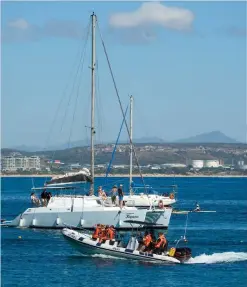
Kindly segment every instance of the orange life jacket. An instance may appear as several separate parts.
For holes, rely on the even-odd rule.
[[[101,228],[97,227],[96,228],[92,236],[93,239],[97,239],[98,238],[101,231]]]
[[[107,239],[113,240],[115,238],[114,229],[113,228],[109,228],[107,231]]]
[[[150,234],[149,234],[145,236],[143,240],[144,245],[147,247],[149,246],[152,240],[152,238]]]
[[[156,243],[155,248],[157,248],[164,247],[166,243],[167,242],[165,237],[163,236],[165,235],[161,235],[158,239]]]
[[[100,240],[101,242],[104,238],[104,241],[106,239],[107,231],[108,230],[105,229],[101,230],[101,231],[99,235]]]

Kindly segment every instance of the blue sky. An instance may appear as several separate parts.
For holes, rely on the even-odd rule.
[[[174,140],[214,130],[219,130],[240,141],[246,141],[246,2],[163,2],[159,3],[119,2],[4,2],[2,6],[2,83],[1,87],[2,125],[2,147],[8,147],[22,144],[44,146],[67,142],[70,137],[72,141],[88,138],[89,134],[85,126],[90,124],[90,41],[87,45],[84,67],[81,78],[77,79],[75,75],[80,59],[78,54],[83,48],[86,41],[86,29],[92,9],[96,12],[100,26],[122,101],[125,107],[128,103],[128,95],[134,94],[134,138],[159,136],[165,140]],[[97,62],[96,121],[97,140],[115,140],[121,124],[122,117],[102,48],[97,35]],[[67,110],[66,119],[62,120]]]

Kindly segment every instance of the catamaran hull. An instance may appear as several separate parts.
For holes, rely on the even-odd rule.
[[[18,216],[12,221],[8,222],[7,226],[34,228],[60,229],[66,226],[71,226],[74,228],[80,228],[93,229],[98,222],[108,225],[112,225],[117,229],[123,229],[127,230],[140,225],[138,224],[131,224],[124,221],[133,220],[143,222],[148,222],[153,227],[159,229],[167,229],[169,225],[172,209],[158,210],[150,210],[131,208],[126,207],[120,211],[120,207],[105,208],[100,209],[96,208],[85,209],[80,211],[74,210],[73,211],[66,209],[54,209],[46,207],[40,207],[36,208],[30,208]]]
[[[112,246],[108,244],[102,244],[92,240],[88,237],[78,232],[65,228],[62,232],[64,237],[70,244],[73,247],[81,253],[85,255],[103,254],[121,258],[125,258],[143,261],[156,262],[171,264],[172,263],[178,264],[183,263],[176,258],[168,256],[152,254],[144,252],[140,252],[136,250],[132,250],[125,248],[121,247],[117,247],[117,242]]]
[[[124,201],[126,206],[134,206],[138,208],[147,208],[150,206],[158,207],[159,205],[159,203],[161,200],[164,206],[168,206],[173,204],[176,203],[176,200],[171,198],[157,195],[152,194],[148,195],[143,195],[125,195],[123,198]]]

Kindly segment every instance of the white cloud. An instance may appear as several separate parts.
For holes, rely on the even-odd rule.
[[[21,19],[17,19],[13,21],[8,22],[8,26],[11,27],[18,29],[25,30],[29,28],[29,24],[25,19],[19,18]]]
[[[19,18],[8,22],[3,26],[2,31],[2,42],[19,42],[38,41],[45,37],[49,37],[66,38],[75,39],[82,38],[84,32],[82,24],[77,22],[65,20],[57,20],[55,19],[47,21],[42,25],[37,25],[33,24],[22,18]]]
[[[191,28],[194,18],[194,14],[189,10],[183,8],[171,7],[165,6],[158,2],[149,2],[147,3],[143,3],[140,8],[135,11],[131,12],[116,13],[111,16],[109,21],[110,25],[116,28],[127,28],[138,27],[148,25],[157,25],[172,29],[179,30],[187,30]]]

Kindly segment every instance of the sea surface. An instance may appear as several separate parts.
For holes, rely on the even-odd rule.
[[[1,286],[85,286],[89,287],[104,286],[156,286],[208,286],[212,287],[247,286],[247,178],[184,178],[146,178],[145,182],[154,186],[160,186],[178,184],[178,208],[188,210],[193,209],[198,201],[203,210],[215,210],[217,213],[191,213],[188,217],[186,235],[188,241],[187,246],[192,248],[193,257],[187,264],[179,265],[165,265],[154,263],[148,263],[125,259],[118,259],[113,257],[100,255],[94,256],[84,256],[73,249],[63,238],[60,231],[49,230],[8,228],[4,227],[1,230]],[[11,219],[30,206],[30,190],[33,184],[32,178],[1,178],[1,218]],[[171,245],[179,238],[185,234],[186,216],[173,214],[170,223],[167,237]],[[127,184],[127,179],[117,178],[110,178],[110,185],[115,182]],[[44,178],[35,178],[35,186],[44,184]],[[103,178],[97,178],[96,185],[103,184]]]

